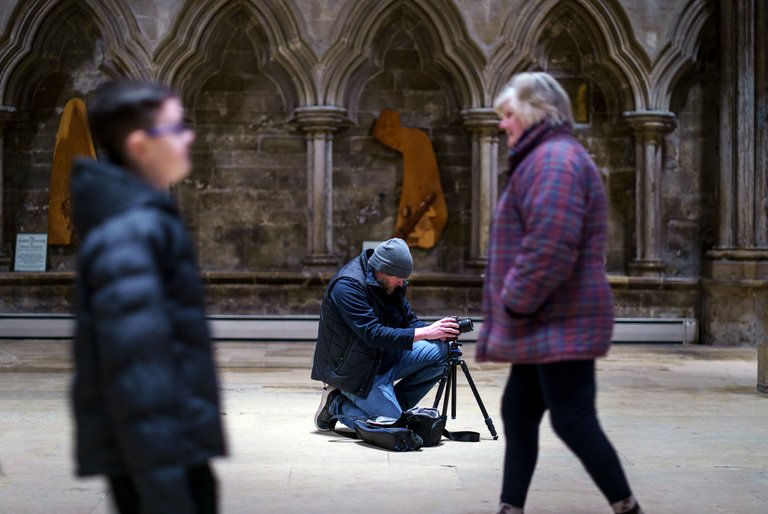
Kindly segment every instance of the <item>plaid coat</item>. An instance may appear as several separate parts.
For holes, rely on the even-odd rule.
[[[477,345],[477,360],[522,363],[546,363],[559,361],[592,359],[606,354],[611,340],[613,324],[613,298],[604,270],[607,229],[607,201],[599,172],[585,149],[572,135],[570,125],[551,126],[543,122],[527,130],[510,152],[510,172],[508,182],[498,204],[491,228],[489,255],[483,298],[484,321]]]

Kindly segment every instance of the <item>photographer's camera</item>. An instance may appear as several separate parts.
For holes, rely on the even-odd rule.
[[[473,322],[471,318],[460,318],[457,316],[455,316],[456,323],[458,324],[459,333],[461,334],[473,331],[474,329]]]

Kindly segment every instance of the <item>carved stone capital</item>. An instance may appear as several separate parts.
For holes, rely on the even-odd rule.
[[[297,108],[294,112],[297,122],[302,129],[308,132],[324,132],[329,133],[334,131],[347,122],[346,109],[336,106],[320,105],[314,106],[305,106]]]
[[[494,135],[501,131],[498,125],[500,120],[498,115],[493,109],[487,108],[477,108],[475,109],[469,109],[461,111],[461,115],[464,121],[464,125],[471,131],[483,135]]]
[[[667,111],[627,111],[622,114],[626,120],[634,130],[636,134],[644,139],[657,139],[675,129],[677,125],[675,114]]]

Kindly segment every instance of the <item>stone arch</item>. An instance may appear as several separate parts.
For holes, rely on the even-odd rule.
[[[51,50],[45,44],[57,30],[63,19],[76,12],[93,22],[101,40],[99,69],[106,75],[115,77],[121,75],[137,78],[148,78],[149,74],[146,64],[149,60],[146,42],[134,36],[141,33],[133,15],[123,2],[115,0],[33,0],[29,2],[19,2],[9,20],[6,44],[0,45],[0,96],[6,104],[17,106],[29,101],[30,89],[30,75],[35,76],[45,53]]]
[[[633,255],[634,212],[636,171],[632,157],[636,154],[631,133],[621,121],[623,112],[647,105],[648,90],[644,73],[650,67],[646,54],[635,44],[630,24],[623,12],[591,0],[566,0],[561,2],[546,2],[540,11],[528,7],[516,18],[508,19],[503,32],[515,43],[498,46],[492,57],[488,72],[495,71],[488,79],[492,91],[499,92],[514,73],[526,70],[545,70],[556,76],[571,94],[577,124],[575,132],[594,157],[596,164],[602,170],[610,205],[609,218],[609,235],[606,266],[610,272],[622,272]],[[583,88],[587,91],[586,118],[579,119],[580,102],[574,93]]]
[[[717,246],[718,220],[719,136],[720,68],[720,43],[718,22],[714,15],[708,15],[695,32],[695,41],[686,40],[687,55],[677,60],[676,73],[667,74],[662,83],[666,91],[658,90],[661,104],[676,115],[678,128],[667,137],[668,153],[665,186],[662,191],[662,208],[665,214],[665,233],[666,245],[663,249],[663,256],[669,275],[698,276],[704,272],[705,253]]]
[[[33,16],[29,12],[15,11],[15,50],[4,53],[4,58],[14,65],[6,77],[5,101],[16,108],[16,113],[5,128],[3,164],[4,240],[9,240],[15,231],[46,232],[46,225],[51,163],[56,132],[62,107],[72,97],[84,97],[105,79],[122,75],[140,77],[146,72],[137,59],[128,60],[126,50],[112,48],[123,40],[123,34],[116,36],[115,26],[121,24],[114,15],[103,11],[103,5],[81,0],[70,0],[61,2],[36,4],[42,11]],[[51,247],[49,258],[52,269],[71,269],[74,265],[75,247]],[[118,57],[113,61],[111,51],[117,51]],[[126,31],[130,23],[126,22],[123,26]]]
[[[156,52],[156,78],[172,85],[182,96],[189,117],[194,121],[197,135],[192,151],[195,165],[190,176],[175,187],[174,192],[186,212],[189,229],[200,243],[197,249],[201,268],[211,270],[300,269],[305,247],[306,221],[306,196],[295,193],[306,187],[306,138],[289,123],[297,107],[316,100],[315,87],[310,78],[314,58],[298,35],[304,32],[290,9],[276,1],[212,0],[200,2],[188,1],[169,35]],[[220,215],[210,215],[215,206],[227,206]]]
[[[339,42],[327,52],[323,68],[327,78],[324,102],[345,108],[354,124],[339,133],[334,140],[334,162],[347,171],[334,176],[333,195],[344,201],[334,201],[333,228],[335,251],[347,259],[359,251],[360,243],[367,239],[385,239],[391,235],[397,216],[403,178],[402,155],[373,138],[371,132],[382,108],[396,109],[401,112],[402,125],[427,132],[435,153],[450,222],[434,249],[414,251],[414,258],[419,269],[455,272],[463,270],[465,246],[464,241],[471,200],[472,137],[463,124],[461,110],[482,104],[485,99],[479,73],[485,60],[472,44],[465,43],[466,33],[452,3],[433,1],[392,1],[388,2],[365,2],[352,8],[352,14],[335,28],[351,36]]]
[[[284,100],[286,111],[292,111],[296,106],[316,103],[317,93],[312,70],[317,59],[300,35],[307,32],[290,5],[268,0],[209,0],[205,1],[189,0],[181,11],[177,22],[155,54],[157,66],[157,78],[173,85],[187,102],[193,98],[202,84],[218,71],[217,60],[212,53],[214,46],[210,43],[217,38],[226,37],[230,22],[242,19],[251,27],[247,31],[257,56],[259,69],[278,85]]]
[[[422,29],[418,35],[419,43],[433,60],[435,71],[455,85],[457,110],[482,106],[487,100],[479,72],[485,65],[485,59],[482,53],[471,40],[462,17],[452,2],[445,0],[367,0],[357,2],[334,33],[346,35],[330,48],[323,60],[324,89],[320,98],[324,104],[346,107],[352,119],[356,117],[356,102],[361,90],[380,67],[382,55],[376,53],[381,47],[381,38],[386,38],[384,30],[396,16],[401,15],[406,19],[412,20]]]
[[[655,61],[650,79],[651,88],[651,108],[658,110],[668,110],[678,82],[697,72],[703,36],[708,30],[708,26],[714,23],[716,6],[712,0],[690,0],[680,12],[679,16],[670,25],[666,44]]]
[[[541,49],[542,34],[552,26],[553,20],[569,16],[574,32],[580,33],[582,39],[590,44],[596,58],[591,66],[605,76],[604,81],[619,90],[608,90],[622,110],[645,109],[649,102],[647,77],[650,64],[648,56],[635,40],[630,22],[625,13],[610,2],[603,2],[596,0],[546,0],[542,2],[529,2],[520,13],[507,19],[502,30],[507,39],[500,41],[492,53],[486,74],[491,94],[496,95],[514,73],[528,69],[546,69],[545,54]]]

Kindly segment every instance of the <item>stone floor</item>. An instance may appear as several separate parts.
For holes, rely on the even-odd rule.
[[[338,512],[417,513],[495,513],[501,478],[504,439],[492,440],[464,378],[459,375],[458,417],[448,422],[448,429],[481,431],[480,443],[445,442],[440,446],[409,453],[392,453],[314,430],[312,418],[320,396],[320,385],[308,379],[313,345],[305,343],[218,343],[226,425],[231,455],[214,463],[220,482],[222,513],[334,513]],[[768,397],[755,393],[756,350],[674,345],[618,345],[598,364],[599,406],[602,424],[619,452],[634,491],[647,513],[768,513]],[[0,341],[0,513],[100,514],[110,512],[109,495],[102,479],[76,479],[72,472],[72,426],[66,397],[71,372],[66,341]],[[526,513],[609,513],[608,507],[574,456],[568,452],[545,423],[542,429],[541,450]],[[507,366],[473,363],[471,343],[464,346],[469,367],[497,429],[502,430],[498,404],[507,373]]]

